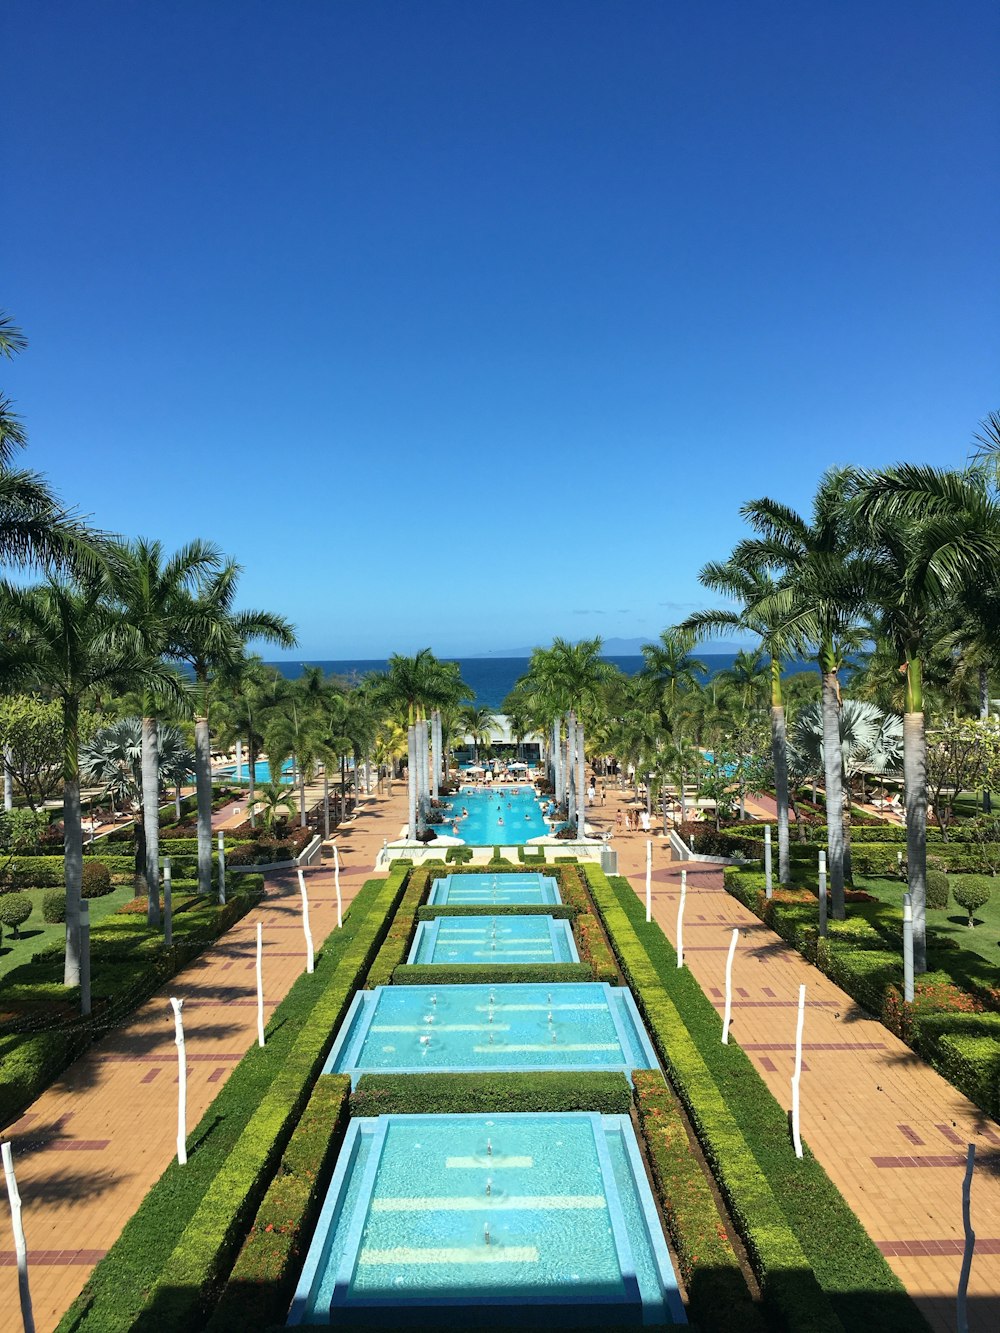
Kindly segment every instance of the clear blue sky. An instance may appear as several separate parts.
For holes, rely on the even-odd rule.
[[[22,3],[4,5],[3,270],[0,299],[29,333],[30,349],[0,374],[31,429],[29,461],[106,528],[179,542],[209,536],[244,564],[244,602],[286,612],[300,627],[301,657],[379,656],[390,650],[477,651],[587,634],[651,636],[706,597],[695,577],[705,559],[723,557],[740,534],[739,503],[766,492],[803,507],[830,463],[963,462],[979,419],[999,408],[1000,10],[994,0],[680,4],[664,0],[413,0]]]

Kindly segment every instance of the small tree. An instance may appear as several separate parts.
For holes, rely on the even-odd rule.
[[[926,904],[928,908],[942,910],[948,907],[950,889],[948,875],[942,870],[928,868],[926,875]]]
[[[975,911],[986,904],[991,897],[992,885],[989,877],[976,875],[963,875],[955,879],[952,891],[956,901],[968,914],[968,927],[973,928]]]
[[[34,847],[47,824],[47,817],[41,812],[37,813],[26,809],[16,808],[8,812],[0,812],[0,895],[12,885],[17,867],[17,857]]]
[[[8,893],[0,896],[0,924],[12,929],[15,938],[19,938],[19,928],[31,915],[33,908],[33,904],[29,895],[22,893]]]

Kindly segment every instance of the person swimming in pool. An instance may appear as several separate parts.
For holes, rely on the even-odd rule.
[[[498,824],[502,826],[504,822],[502,815],[498,815]]]

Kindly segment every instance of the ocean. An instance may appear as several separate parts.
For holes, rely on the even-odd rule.
[[[470,658],[458,659],[462,677],[475,692],[477,705],[497,710],[518,679],[527,669],[528,658]],[[288,680],[301,676],[304,665],[319,666],[328,674],[339,676],[354,684],[370,673],[385,671],[387,664],[384,659],[321,660],[307,664],[285,661],[272,663]],[[732,665],[736,653],[701,653],[701,658],[709,669],[709,676]],[[633,675],[641,670],[644,658],[636,656],[610,656],[606,659],[626,674]],[[789,662],[789,670],[807,670],[814,667],[810,662]]]

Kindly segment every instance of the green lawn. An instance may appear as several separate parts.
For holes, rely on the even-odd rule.
[[[33,954],[48,945],[64,939],[65,927],[63,923],[51,924],[44,922],[42,915],[42,900],[45,894],[54,891],[49,889],[28,889],[23,891],[32,899],[34,906],[32,914],[20,929],[20,938],[15,939],[11,930],[4,926],[0,947],[0,978],[15,967],[29,961]],[[109,895],[88,900],[91,927],[136,895],[132,884],[116,887]]]
[[[970,951],[996,967],[1000,967],[1000,877],[998,877],[991,898],[975,915],[976,924],[971,930],[967,925],[967,912],[952,901],[945,910],[927,910],[928,947],[935,954],[931,965],[952,972],[956,971],[950,961],[954,956],[954,949],[948,947],[939,951],[934,949],[935,941],[946,941],[962,950]],[[848,913],[863,915],[874,923],[876,919],[891,922],[901,935],[902,897],[905,888],[900,880],[855,876],[855,885],[879,899],[878,904],[849,904]]]

